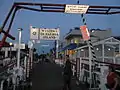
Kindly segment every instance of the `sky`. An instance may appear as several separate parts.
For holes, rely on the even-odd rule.
[[[58,13],[38,12],[22,10],[19,10],[17,13],[12,26],[10,33],[11,34],[16,37],[16,39],[15,41],[11,40],[8,38],[7,41],[14,42],[18,42],[18,33],[17,28],[23,28],[22,35],[22,42],[28,43],[29,39],[29,31],[30,25],[35,26],[33,27],[44,28],[54,28],[59,27],[60,29],[60,36],[61,40],[65,34],[68,33],[71,28],[78,27],[82,25],[83,25],[80,14],[70,14]],[[120,36],[120,24],[119,26],[120,20],[120,14],[112,15],[102,15],[88,14],[86,15],[85,16],[87,21],[87,25],[89,29],[93,29],[91,28],[98,29],[96,28],[102,29],[106,29],[110,28],[112,31],[114,36]],[[3,22],[5,19],[7,15],[7,14],[12,6],[13,3],[16,2],[36,2],[40,3],[63,4],[76,4],[77,2],[77,0],[0,0],[0,26],[2,26]],[[116,6],[120,6],[120,0],[79,0],[80,4],[95,5],[101,5]],[[44,49],[46,52],[50,50],[49,49],[53,47],[53,41],[40,41],[40,44],[35,44],[35,48],[36,47],[38,52],[40,52]],[[44,48],[40,45],[48,43],[49,43],[50,47],[44,47]],[[0,35],[0,40],[2,37],[2,35]],[[7,25],[6,28],[7,30]]]

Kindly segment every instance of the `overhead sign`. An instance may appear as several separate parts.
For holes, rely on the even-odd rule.
[[[32,40],[36,40],[34,41],[39,40],[59,40],[60,34],[59,36],[60,32],[59,34],[59,28],[55,29],[43,28],[33,28],[31,25],[30,30],[30,39]]]
[[[40,38],[38,36],[39,32],[39,28],[34,28],[30,27],[30,39],[36,40]]]
[[[72,13],[85,14],[87,11],[89,7],[89,5],[66,5],[65,9],[65,13]]]
[[[20,49],[25,49],[25,44],[20,44]],[[17,49],[19,48],[19,44],[14,44],[14,48],[18,48]]]
[[[39,37],[40,40],[59,40],[59,28],[55,29],[44,28],[40,28],[40,32]]]
[[[88,29],[86,25],[82,25],[84,26],[80,26],[80,29],[84,40],[86,41],[90,39],[90,35]]]

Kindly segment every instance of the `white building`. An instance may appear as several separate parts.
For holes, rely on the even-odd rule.
[[[102,85],[102,89],[105,84],[107,82],[105,81],[107,73],[108,73],[108,66],[105,65],[111,65],[118,66],[120,63],[120,58],[118,54],[120,53],[120,40],[119,42],[120,38],[118,41],[118,38],[114,37],[109,37],[109,38],[98,41],[93,43],[93,46],[95,53],[97,59],[95,61],[98,65],[97,69],[95,71],[96,74],[98,78],[97,78],[100,82],[101,84],[99,85]],[[90,66],[92,69],[93,64],[94,65],[92,60],[94,60],[89,56],[91,52],[90,50],[89,52],[89,45],[85,45],[85,46],[80,47],[74,50],[77,52],[75,53],[76,59],[74,60],[77,60],[77,74],[83,73],[82,72],[83,68],[84,70],[84,75],[87,79],[88,81],[90,77],[89,77],[92,72],[93,74],[93,70],[91,73],[90,71]],[[78,79],[79,78],[82,76],[78,75]],[[103,89],[101,90],[105,90],[107,89]]]

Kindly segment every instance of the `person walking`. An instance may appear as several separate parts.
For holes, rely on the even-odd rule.
[[[115,71],[114,67],[110,66],[109,67],[109,72],[107,76],[107,82],[106,87],[110,90],[120,90],[118,79],[118,77],[116,73],[115,72]]]
[[[72,70],[71,63],[69,57],[69,55],[66,55],[66,60],[63,74],[64,81],[64,85],[63,90],[68,90],[66,89],[71,90],[71,84],[70,86],[71,82]]]

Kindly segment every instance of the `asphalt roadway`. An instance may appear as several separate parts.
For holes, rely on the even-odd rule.
[[[62,68],[58,65],[54,64],[56,63],[44,62],[40,62],[36,64],[35,64],[33,68],[32,77],[32,81],[33,85],[32,86],[32,90],[62,90],[63,86],[63,81],[62,72]],[[72,90],[88,90],[85,88],[83,88],[82,84],[81,86],[77,86],[75,83],[75,81],[73,78],[71,86],[72,88]]]

